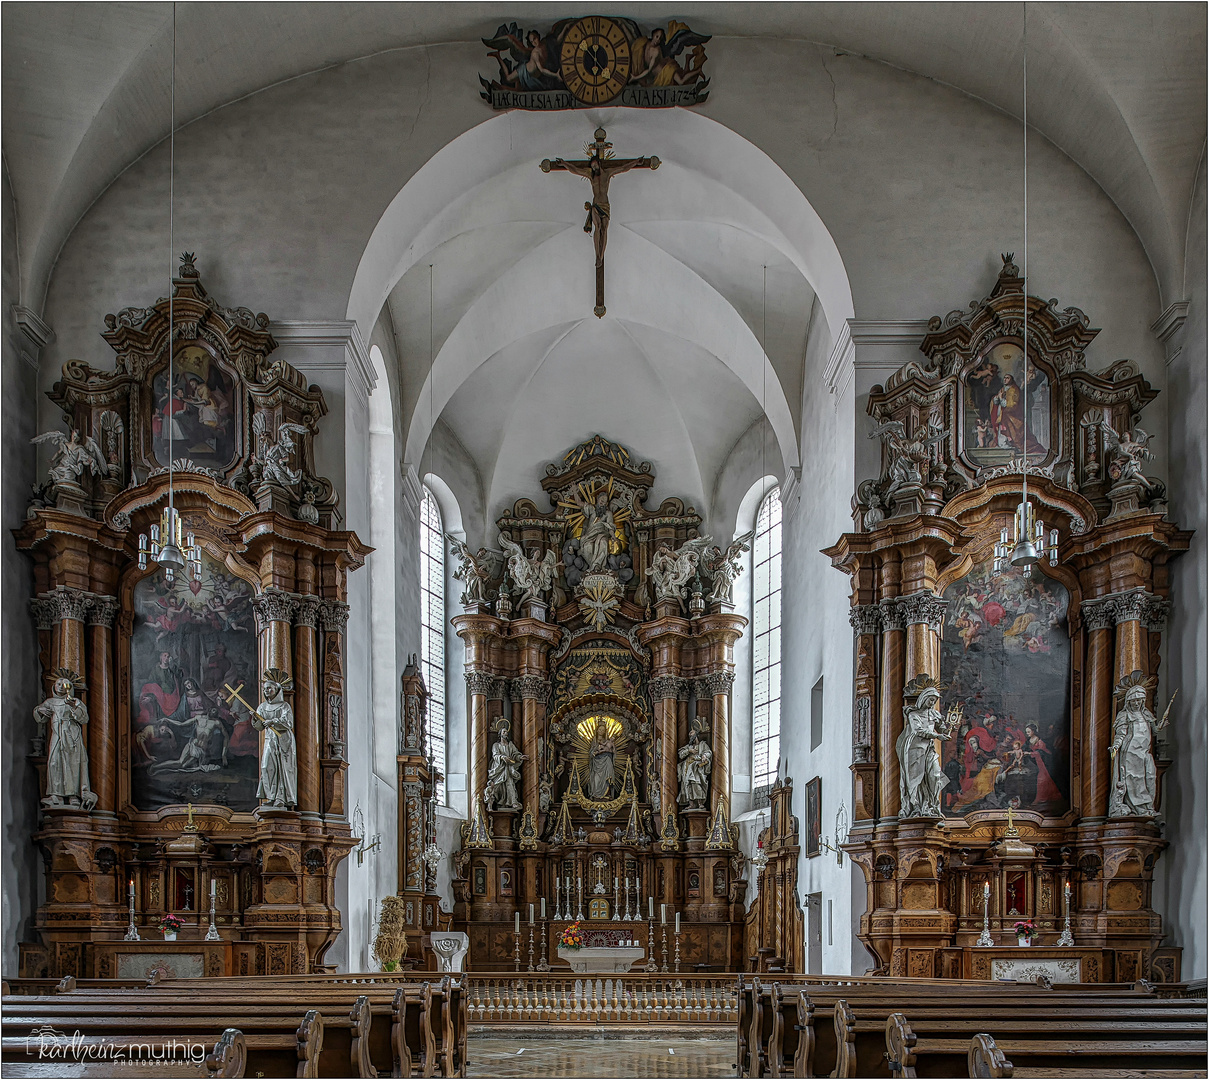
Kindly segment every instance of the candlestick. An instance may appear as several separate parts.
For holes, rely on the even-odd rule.
[[[560,902],[561,886],[561,878],[556,875],[554,880],[555,890],[555,897],[553,917],[556,921],[562,919]]]
[[[666,974],[669,970],[668,963],[667,932],[667,927],[665,919],[662,925],[662,961],[661,972]]]
[[[547,959],[547,925],[544,919],[544,910],[543,912],[543,921],[541,925],[541,933],[540,937],[541,943],[541,955],[540,960],[537,966],[537,970],[541,972],[547,972],[551,969]]]
[[[518,974],[520,970],[520,941],[519,918],[519,913],[518,911],[514,932],[514,954],[515,970]]]
[[[216,941],[221,939],[216,926],[215,912],[216,906],[216,881],[211,877],[209,925],[208,931],[205,936],[205,940],[210,941]]]
[[[529,928],[528,959],[528,971],[532,972],[535,970],[534,965],[534,926],[532,921],[530,921]]]
[[[612,921],[620,921],[621,919],[618,890],[618,879],[615,875],[614,882],[614,900]]]
[[[647,948],[648,956],[648,960],[645,969],[648,973],[653,973],[658,970],[654,955],[654,933],[653,928],[654,924],[653,917],[648,922],[648,944]]]
[[[137,941],[141,940],[135,922],[135,897],[133,879],[130,878],[128,899],[129,903],[129,920],[128,929],[123,940],[130,941]]]
[[[675,934],[675,941],[674,970],[677,975],[680,971],[680,941],[681,935],[679,923],[679,915],[677,912]]]
[[[582,876],[578,880],[578,905],[576,919],[581,921],[584,917],[583,910],[583,897]]]
[[[984,903],[984,910],[983,929],[976,943],[976,947],[993,947],[994,943],[989,930],[989,900],[990,890],[989,881],[984,881],[983,895]]]
[[[1064,884],[1064,928],[1056,943],[1058,947],[1071,947],[1075,944],[1071,928],[1070,909],[1071,889],[1069,880]]]
[[[625,921],[632,921],[630,906],[630,880],[628,876],[624,878],[624,886],[625,908],[623,917]]]

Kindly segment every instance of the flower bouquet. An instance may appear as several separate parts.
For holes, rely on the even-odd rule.
[[[163,934],[165,940],[175,940],[179,931],[183,925],[181,920],[173,914],[166,914],[159,920],[159,927]]]
[[[1031,939],[1035,929],[1032,919],[1026,919],[1015,923],[1014,928],[1016,933],[1018,946],[1024,947],[1031,945]]]
[[[584,947],[584,942],[583,933],[580,926],[580,922],[576,921],[568,925],[563,931],[559,940],[559,945],[563,948],[577,950]]]

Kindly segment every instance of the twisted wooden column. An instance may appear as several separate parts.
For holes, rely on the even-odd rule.
[[[1081,811],[1083,819],[1103,819],[1107,813],[1108,793],[1110,780],[1107,748],[1111,743],[1113,676],[1113,629],[1115,622],[1115,600],[1110,596],[1082,602],[1080,612],[1087,643],[1087,655],[1084,673],[1084,696],[1081,733]]]
[[[947,600],[927,591],[921,591],[897,598],[897,606],[906,627],[906,659],[905,681],[909,682],[920,675],[926,675],[938,680],[940,676],[940,637]]]
[[[320,758],[322,745],[321,722],[322,711],[317,632],[320,599],[312,596],[299,596],[295,598],[294,623],[295,699],[295,732],[297,751],[298,785],[298,809],[300,813],[317,816],[320,811]]]
[[[727,819],[729,823],[729,803],[731,787],[730,734],[730,696],[735,676],[732,670],[711,673],[705,678],[713,697],[713,731],[712,744],[713,756],[711,813],[716,813],[719,803],[725,802],[727,809]]]
[[[253,598],[252,605],[258,621],[260,662],[262,673],[269,668],[277,668],[292,676],[293,672],[291,641],[291,629],[296,600],[295,596],[271,587]]]
[[[904,683],[904,616],[898,606],[897,598],[888,598],[881,601],[882,648],[878,738],[878,755],[880,764],[878,802],[879,806],[878,819],[897,818],[900,804],[900,772],[895,743],[902,730],[902,694]]]
[[[50,669],[67,669],[84,678],[85,673],[85,621],[94,599],[92,594],[76,589],[60,586],[37,598],[44,605],[43,611],[51,623],[51,646]]]
[[[683,680],[674,675],[662,674],[651,679],[648,685],[653,703],[656,731],[662,739],[662,755],[658,764],[661,802],[660,813],[660,827],[669,810],[676,811],[678,795],[676,776],[679,746],[677,728],[677,701]]]
[[[117,757],[118,731],[114,677],[113,625],[119,609],[118,598],[111,596],[93,595],[88,616],[88,651],[89,721],[88,739],[92,789],[98,798],[95,811],[112,814],[116,808]]]
[[[543,734],[546,704],[550,691],[550,680],[538,675],[526,675],[511,680],[511,694],[514,702],[519,698],[521,705],[520,731],[513,731],[513,740],[519,744],[526,759],[522,767],[522,808],[532,811],[536,820],[538,813],[539,789],[541,766],[538,749],[538,740]]]
[[[470,700],[470,720],[472,755],[471,763],[470,810],[472,817],[477,799],[482,793],[486,782],[490,749],[487,713],[487,701],[489,695],[501,681],[487,672],[477,671],[466,671],[465,677]]]

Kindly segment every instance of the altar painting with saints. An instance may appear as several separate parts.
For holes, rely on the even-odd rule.
[[[1032,574],[1010,567],[996,576],[989,561],[977,564],[967,576],[952,584],[943,594],[948,601],[941,646],[942,709],[958,702],[966,717],[954,737],[943,743],[942,767],[949,781],[942,793],[942,808],[948,816],[961,816],[975,810],[1018,808],[1059,816],[1069,808],[1069,681],[1071,645],[1066,623],[1070,595],[1062,584],[1034,570]]]
[[[222,471],[230,465],[235,453],[236,395],[233,379],[199,346],[188,346],[179,350],[174,360],[174,381],[169,387],[167,366],[155,376],[153,384],[154,408],[151,427],[154,457],[162,466],[168,465],[171,434],[171,455],[173,459],[189,459],[197,465]]]
[[[1038,366],[1030,361],[1026,369],[1023,352],[1018,343],[1004,342],[987,349],[968,372],[964,381],[964,446],[966,455],[977,466],[1005,465],[1024,450],[1025,432],[1026,382],[1028,416],[1027,431],[1029,460],[1047,456],[1051,443],[1051,388],[1049,376]]]
[[[255,701],[258,660],[251,586],[204,553],[200,580],[178,576],[170,585],[162,574],[150,574],[134,587],[135,620],[130,640],[132,765],[132,800],[141,811],[189,802],[223,805],[235,811],[255,810],[260,737],[239,705],[230,704],[224,686],[245,687],[244,697]]]

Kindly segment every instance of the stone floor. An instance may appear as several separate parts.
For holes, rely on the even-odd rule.
[[[586,1077],[597,1078],[648,1077],[671,1078],[726,1078],[738,1076],[735,1068],[736,1046],[734,1035],[723,1038],[687,1038],[658,1034],[647,1037],[550,1033],[547,1037],[506,1038],[495,1035],[468,1035],[467,1056],[467,1077],[532,1078]]]

